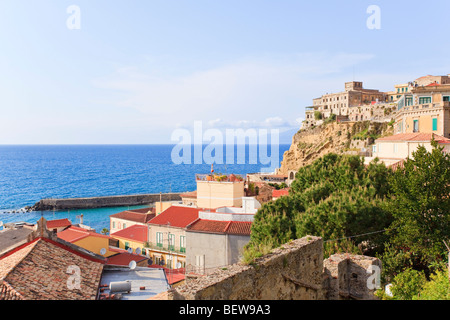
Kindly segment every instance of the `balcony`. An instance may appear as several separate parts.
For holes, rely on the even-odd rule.
[[[173,253],[185,255],[186,251],[186,248],[180,247],[176,247],[172,245],[163,244],[159,243],[155,243],[149,242],[151,243],[146,243],[144,247],[148,249],[154,250],[167,253]]]

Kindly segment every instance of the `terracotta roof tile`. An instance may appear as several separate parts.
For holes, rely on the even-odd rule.
[[[71,226],[72,225],[71,221],[66,218],[66,219],[51,220],[47,221],[47,228],[50,229],[56,228],[63,227]]]
[[[188,227],[188,231],[198,232],[215,233],[227,234],[244,235],[250,235],[252,222],[230,221],[221,221],[202,219],[200,219]]]
[[[432,139],[432,135],[436,141],[450,141],[450,139],[446,138],[442,136],[431,133],[401,133],[394,135],[380,138],[375,141],[429,141]]]
[[[123,211],[109,216],[111,217],[141,223],[146,223],[150,220],[152,219],[156,216],[155,212],[155,208],[142,208],[144,209],[129,210]]]
[[[170,224],[171,227],[175,227],[184,228],[197,219],[198,219],[200,208],[185,207],[181,206],[176,206],[172,205],[172,206],[165,210],[154,218],[148,222],[148,224],[155,225],[166,225]]]
[[[131,254],[127,252],[123,252],[114,255],[107,258],[107,264],[112,265],[117,265],[128,266],[131,261],[134,261],[139,262],[147,259],[146,257],[135,254]]]
[[[111,233],[111,237],[116,238],[118,238],[117,237],[136,241],[143,242],[147,242],[148,240],[148,230],[147,226],[139,225],[134,225],[118,231],[112,234]]]
[[[278,190],[274,189],[272,192],[272,197],[279,198],[277,197],[285,196],[289,195],[289,189],[284,189]]]
[[[76,251],[61,243],[45,238],[36,238],[36,239],[12,251],[0,258],[0,277],[2,281],[0,285],[0,299],[51,300],[92,300],[96,298],[104,262]],[[68,288],[68,281],[71,275],[69,266],[75,266],[80,268],[80,288]]]
[[[109,239],[112,237],[105,235],[101,234],[78,227],[72,226],[69,227],[69,228],[57,233],[58,238],[72,243],[78,241],[82,239],[90,236],[92,237],[105,238]]]

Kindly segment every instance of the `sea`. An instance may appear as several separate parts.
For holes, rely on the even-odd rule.
[[[200,148],[191,147],[190,157],[184,157],[180,164],[180,155],[190,155],[177,149],[172,145],[0,145],[0,222],[25,222],[34,223],[42,216],[47,220],[67,218],[74,223],[79,223],[78,217],[83,213],[83,224],[90,226],[99,232],[104,228],[109,229],[109,215],[125,210],[145,207],[118,207],[59,211],[23,212],[24,207],[33,205],[41,199],[91,197],[192,191],[196,189],[195,175],[211,172],[211,162],[216,173],[245,175],[251,173],[267,171],[280,165],[284,153],[291,145],[282,144],[274,146],[262,147],[250,145],[218,148],[211,151],[211,146],[205,145]],[[214,157],[201,157],[202,151],[209,155]]]

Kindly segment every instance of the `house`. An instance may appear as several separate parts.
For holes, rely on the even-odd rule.
[[[207,208],[212,209],[225,206],[236,207],[240,207],[242,204],[242,197],[244,197],[244,180],[242,177],[232,174],[228,175],[198,174],[196,175],[197,189],[197,207],[202,208]]]
[[[148,265],[148,258],[144,256],[136,254],[130,253],[128,251],[115,248],[112,248],[111,251],[118,251],[113,255],[109,256],[106,263],[107,265],[122,266],[130,266],[130,264],[133,260],[135,262],[137,266],[143,267],[147,267]]]
[[[57,237],[63,240],[76,245],[90,251],[103,256],[108,257],[112,255],[116,253],[110,250],[110,245],[114,243],[112,242],[113,238],[109,236],[101,234],[78,227],[74,226],[71,226],[63,231],[57,233]],[[103,249],[105,249],[105,253],[102,253]]]
[[[395,133],[433,133],[450,139],[450,84],[434,84],[421,87],[415,87],[411,92],[400,99],[398,103],[398,110],[395,116],[395,122],[394,127]]]
[[[438,145],[444,148],[444,152],[450,153],[450,139],[431,133],[401,133],[394,135],[380,138],[375,141],[372,147],[372,157],[365,157],[365,163],[367,164],[375,158],[377,158],[388,166],[390,166],[398,162],[407,158],[412,158],[412,154],[419,146],[423,145],[428,151],[432,150],[431,142],[433,138],[437,141]]]
[[[187,206],[191,206],[196,207],[197,205],[197,191],[195,190],[196,191],[188,192],[184,193],[180,195],[182,200],[182,204]]]
[[[118,240],[118,248],[126,250],[132,249],[134,252],[138,252],[138,254],[146,255],[147,253],[144,247],[148,246],[147,245],[148,239],[148,228],[146,225],[136,224],[111,234],[110,236],[114,239]]]
[[[154,264],[165,266],[170,269],[184,267],[185,262],[186,244],[186,233],[185,229],[189,224],[198,219],[199,208],[195,208],[187,206],[173,205],[148,222],[148,247],[147,254],[152,260]]]
[[[250,240],[251,227],[254,214],[232,214],[214,211],[216,212],[200,212],[198,219],[186,228],[187,239],[186,258],[186,264],[187,272],[198,274],[206,274],[218,267],[224,267],[239,262],[242,254],[243,248]]]
[[[70,220],[66,218],[67,219],[48,220],[47,223],[47,229],[57,233],[62,231],[66,229],[72,225],[71,221]]]
[[[99,285],[105,261],[102,257],[59,239],[51,232],[46,229],[46,220],[42,217],[38,222],[36,229],[33,233],[33,239],[3,254],[0,258],[0,300],[93,300],[97,299]]]
[[[110,234],[114,233],[120,230],[124,229],[133,225],[138,224],[145,226],[148,221],[155,217],[156,213],[155,212],[155,208],[145,208],[141,209],[127,210],[111,215],[110,216]]]
[[[164,270],[156,268],[152,268],[136,266],[135,268],[130,268],[126,266],[112,266],[106,265],[101,276],[101,287],[99,290],[99,300],[108,300],[112,299],[117,300],[146,300],[170,289]],[[116,288],[124,285],[124,283],[128,284],[128,289]]]

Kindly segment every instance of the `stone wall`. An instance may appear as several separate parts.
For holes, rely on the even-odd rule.
[[[129,206],[148,205],[160,200],[160,194],[144,194],[140,195],[109,196],[105,197],[82,198],[62,199],[44,199],[35,204],[32,208],[33,211],[59,210],[76,209],[84,209],[93,208],[110,207]],[[179,193],[165,193],[161,195],[162,201],[181,201],[181,197]]]
[[[319,237],[308,236],[290,242],[274,250],[269,254],[256,260],[254,264],[246,265],[239,263],[223,268],[218,268],[211,274],[193,279],[187,278],[185,285],[177,287],[168,292],[155,297],[153,299],[174,300],[313,300],[374,299],[373,290],[368,289],[367,282],[370,275],[367,270],[372,264],[381,267],[381,261],[371,257],[352,255],[335,255],[323,261],[323,240]]]

